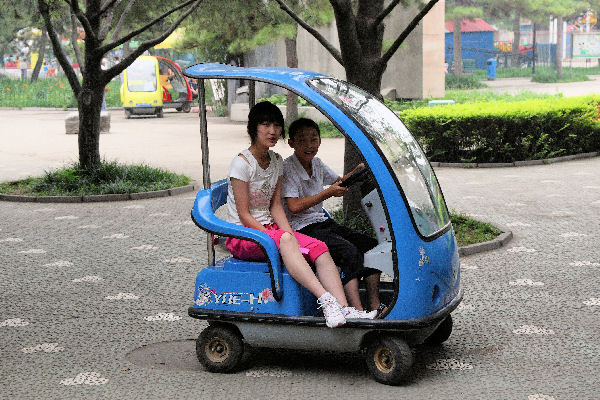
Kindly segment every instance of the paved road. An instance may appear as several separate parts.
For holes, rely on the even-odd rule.
[[[202,172],[198,113],[188,114],[167,110],[164,118],[148,117],[139,117],[127,120],[121,110],[111,110],[111,133],[100,135],[100,155],[107,160],[118,160],[125,163],[146,163],[156,167],[162,167],[178,173],[182,173],[201,181]],[[0,135],[0,182],[14,180],[42,174],[44,170],[53,169],[78,160],[78,147],[77,135],[65,135],[65,121],[68,112],[52,110],[14,110],[0,109],[0,124],[2,128]],[[250,145],[245,123],[231,122],[225,118],[209,118],[208,126],[211,161],[211,176],[215,180],[226,176],[229,164],[235,152]],[[324,146],[323,157],[334,165],[342,165],[343,156],[336,147]],[[294,151],[282,140],[274,149],[285,157]],[[343,144],[343,139],[337,138],[323,141]]]
[[[434,349],[417,349],[414,380],[402,387],[388,387],[372,381],[360,357],[266,351],[256,355],[249,370],[231,375],[205,373],[195,360],[193,340],[205,325],[186,316],[192,300],[195,273],[206,263],[204,234],[189,221],[193,194],[138,201],[90,204],[44,204],[0,202],[0,350],[0,398],[146,398],[150,399],[229,398],[399,398],[422,399],[452,398],[471,399],[600,399],[598,381],[600,366],[600,217],[600,157],[548,165],[516,168],[484,169],[438,168],[437,173],[450,208],[509,227],[516,235],[506,248],[461,259],[465,301],[454,314],[455,330],[445,345]],[[138,156],[199,178],[199,159],[194,117],[170,115],[163,120],[115,121],[115,132],[102,137],[105,154],[136,160]],[[244,139],[242,125],[213,120],[209,128],[224,135],[215,139],[213,157],[227,164]],[[62,160],[63,155],[42,151],[56,140],[77,140],[55,132],[50,140],[35,134],[29,143],[34,168]],[[21,159],[12,135],[7,151],[5,129],[0,152],[3,174],[6,168],[5,154]],[[334,159],[342,154],[341,140],[324,143],[324,152]],[[0,111],[0,118],[27,118],[22,115]],[[168,163],[162,154],[183,154]],[[129,144],[118,151],[118,137]],[[149,125],[161,127],[162,134],[150,131]],[[213,175],[224,173],[218,166]],[[121,131],[120,123],[131,128]]]
[[[566,97],[589,95],[597,95],[600,91],[600,76],[596,75],[589,75],[590,80],[581,82],[545,83],[540,83],[532,82],[530,78],[504,78],[491,81],[484,81],[490,88],[480,89],[499,93],[506,93],[514,95],[525,91],[539,93],[554,95],[559,93]]]

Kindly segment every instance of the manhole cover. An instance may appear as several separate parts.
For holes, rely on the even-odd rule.
[[[202,371],[203,369],[196,356],[195,347],[195,340],[190,339],[186,340],[182,340],[154,343],[133,350],[125,356],[126,360],[136,365],[149,368],[184,371]]]

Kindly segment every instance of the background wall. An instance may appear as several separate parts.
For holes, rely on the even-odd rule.
[[[382,89],[395,89],[397,98],[420,98],[432,96],[443,97],[445,84],[444,65],[444,30],[445,0],[440,0],[413,31],[406,40],[403,45],[390,60],[382,81]],[[302,28],[299,28],[297,41],[298,61],[299,68],[321,73],[342,79],[346,79],[344,69],[315,38]],[[246,66],[286,66],[284,40],[260,47],[245,57]],[[405,28],[418,12],[417,6],[405,10],[400,4],[386,20],[384,40],[389,42],[394,40]],[[335,21],[330,26],[318,28],[320,33],[337,48],[340,48]],[[267,96],[281,91],[269,85],[259,84],[257,88],[257,96]],[[230,99],[235,90],[230,89]]]

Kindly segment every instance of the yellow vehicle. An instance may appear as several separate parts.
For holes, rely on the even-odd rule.
[[[126,118],[130,118],[132,114],[156,114],[159,118],[163,116],[162,88],[160,80],[159,67],[156,58],[151,56],[139,56],[123,73],[123,80],[120,91],[121,99],[124,109]]]
[[[150,56],[139,56],[124,72],[120,93],[126,118],[130,118],[133,115],[155,115],[162,119],[164,108],[174,108],[178,111],[190,112],[193,96],[187,79],[183,76],[179,66],[166,58]]]

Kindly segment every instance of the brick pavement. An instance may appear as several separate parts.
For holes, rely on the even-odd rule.
[[[186,315],[192,300],[195,273],[206,263],[204,234],[190,222],[191,194],[127,202],[66,204],[0,203],[0,344],[1,398],[254,398],[261,397],[304,398],[373,398],[550,399],[600,399],[597,381],[600,369],[600,238],[600,157],[554,164],[514,168],[480,169],[440,168],[436,170],[450,208],[510,227],[515,237],[505,248],[462,258],[463,303],[454,314],[455,329],[449,340],[439,348],[418,350],[414,367],[415,377],[406,387],[389,387],[373,382],[359,356],[269,351],[256,356],[250,369],[231,375],[205,373],[193,357],[193,341],[204,325]],[[144,358],[145,367],[139,365],[138,351],[148,344],[150,350]]]

